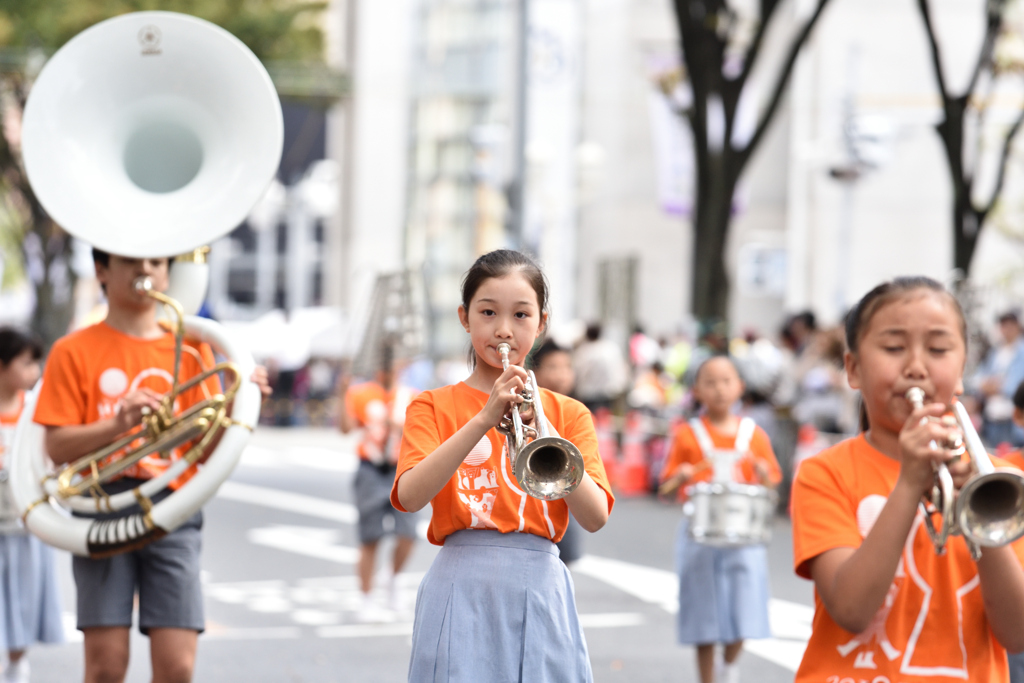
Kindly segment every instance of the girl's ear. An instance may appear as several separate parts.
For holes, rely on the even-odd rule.
[[[545,332],[547,327],[548,318],[548,314],[546,311],[541,313],[541,318],[540,325],[535,339]]]
[[[855,354],[847,350],[844,354],[844,365],[850,387],[853,389],[861,389],[860,371],[860,367]]]
[[[458,310],[458,314],[460,322],[468,334],[469,328],[468,313],[463,305],[459,305]]]

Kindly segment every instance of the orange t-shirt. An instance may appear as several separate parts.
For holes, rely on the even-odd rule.
[[[568,508],[564,499],[547,502],[534,498],[519,489],[505,447],[505,437],[492,427],[469,453],[451,479],[432,500],[432,514],[427,539],[440,546],[448,535],[461,529],[495,529],[503,533],[516,532],[531,533],[557,542],[563,535],[568,522]],[[421,393],[408,407],[395,483],[390,498],[396,509],[405,511],[398,500],[397,488],[400,477],[452,436],[484,407],[490,395],[461,383]],[[597,448],[596,434],[590,412],[578,401],[541,388],[544,413],[558,435],[574,443],[583,455],[586,473],[606,492],[610,511],[614,500]]]
[[[156,339],[143,339],[127,335],[102,322],[69,334],[55,343],[46,362],[42,386],[33,421],[46,426],[86,425],[116,415],[120,399],[129,392],[141,388],[148,388],[160,394],[166,394],[172,387],[174,364],[174,335],[170,333]],[[182,382],[215,364],[212,351],[207,343],[194,344],[186,340],[182,350],[180,378]],[[146,456],[121,475],[142,479],[156,478],[170,466],[171,459],[154,455]],[[212,395],[221,391],[219,378],[215,375],[182,394],[177,402],[176,413],[204,399],[207,392]],[[200,356],[203,365],[194,357],[193,352]],[[181,457],[181,449],[170,457]]]
[[[1004,683],[1008,680],[1006,653],[990,631],[984,610],[977,569],[962,536],[950,537],[945,555],[937,556],[919,511],[906,542],[903,555],[883,606],[863,634],[853,634],[835,624],[816,592],[812,634],[794,683],[854,681],[909,683],[942,680],[962,680]],[[793,537],[795,570],[799,576],[810,579],[809,562],[828,550],[842,547],[857,548],[866,537],[897,481],[901,463],[872,448],[862,433],[803,461],[793,486]],[[1012,544],[1019,558],[1024,558],[1024,540]],[[992,459],[996,466],[1004,465],[1003,461]]]
[[[1002,459],[1010,466],[1020,470],[1024,471],[1024,453],[1021,451],[1013,451],[1003,456]]]
[[[4,469],[9,468],[9,464],[6,459],[6,453],[12,446],[17,423],[20,417],[24,404],[24,392],[19,392],[18,402],[20,407],[15,412],[9,413],[0,413],[0,469]]]
[[[402,386],[396,391],[389,391],[377,382],[371,381],[350,387],[345,394],[345,407],[349,414],[364,430],[357,451],[360,458],[376,464],[387,462],[392,463],[397,461],[399,444],[401,439],[401,425],[404,420],[406,405],[416,393]],[[400,404],[396,409],[396,400]]]
[[[769,437],[760,426],[755,426],[750,442],[749,450],[752,457],[740,460],[733,472],[733,480],[739,483],[760,484],[754,468],[754,460],[762,461],[767,466],[770,483],[775,486],[782,480],[782,473],[771,446]],[[668,479],[683,464],[699,465],[707,462],[693,429],[689,423],[684,423],[677,428],[661,477],[662,481]],[[701,420],[716,449],[733,449],[736,435],[725,435],[713,427],[706,417],[702,415]],[[688,484],[712,480],[713,470],[709,467],[696,472]],[[680,497],[685,497],[683,486],[679,493]]]

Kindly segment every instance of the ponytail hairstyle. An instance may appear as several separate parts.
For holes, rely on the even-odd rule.
[[[482,284],[491,278],[502,278],[514,272],[520,272],[536,293],[540,314],[546,313],[548,306],[548,285],[543,273],[535,261],[525,254],[510,249],[499,249],[480,256],[474,263],[464,276],[461,289],[463,309],[468,313],[472,299]],[[471,345],[468,357],[470,367],[475,369],[476,355]]]
[[[845,320],[845,333],[847,350],[855,356],[859,350],[859,344],[875,313],[887,304],[916,290],[922,289],[946,296],[960,320],[960,332],[966,348],[968,337],[966,317],[958,300],[938,281],[924,276],[903,276],[880,284],[867,293],[848,313]],[[860,428],[863,432],[870,428],[867,414],[862,398],[860,404]]]

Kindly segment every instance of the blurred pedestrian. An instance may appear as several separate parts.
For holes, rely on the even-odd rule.
[[[29,679],[29,663],[25,651],[35,643],[59,643],[64,641],[61,609],[52,549],[31,534],[20,524],[17,508],[13,500],[8,475],[10,464],[5,457],[12,444],[15,428],[24,404],[25,392],[35,384],[40,375],[41,344],[34,337],[13,328],[0,328],[0,595],[0,645],[7,650],[7,664],[0,678],[3,683],[27,683]]]
[[[388,607],[397,613],[404,609],[398,577],[410,556],[416,536],[416,514],[395,510],[390,501],[390,492],[395,479],[397,459],[401,441],[406,408],[414,395],[413,391],[398,384],[392,346],[386,345],[381,352],[381,363],[374,380],[351,386],[351,377],[347,370],[343,370],[339,381],[338,394],[339,398],[338,423],[340,431],[347,434],[357,428],[362,428],[358,450],[359,464],[354,483],[356,508],[358,512],[359,560],[357,565],[361,594],[358,619],[365,622],[382,620],[384,616],[372,599],[373,580],[377,547],[386,534],[385,519],[392,518],[395,540],[388,586]]]
[[[630,361],[634,369],[639,370],[649,368],[652,364],[661,360],[662,351],[661,346],[655,339],[646,334],[642,326],[636,324],[629,340],[629,347]]]
[[[1024,430],[1014,424],[1012,398],[1017,387],[1024,379],[1024,332],[1016,311],[1006,311],[998,317],[999,333],[1000,337],[982,361],[970,383],[971,387],[983,402],[982,409],[983,420],[981,435],[988,446],[993,449],[1003,443],[1018,447],[1024,444]]]
[[[769,585],[767,552],[764,546],[717,547],[697,542],[690,538],[688,521],[684,520],[679,529],[677,545],[677,567],[679,575],[678,643],[697,646],[697,663],[701,683],[737,683],[739,679],[738,659],[745,639],[770,637],[768,614]],[[741,418],[732,413],[745,389],[735,364],[728,356],[718,355],[708,359],[696,370],[693,392],[705,412],[678,428],[663,475],[661,493],[668,493],[695,481],[735,482],[775,487],[781,479],[781,473],[766,433],[749,418]],[[722,658],[716,662],[716,645],[723,645]]]
[[[538,386],[566,396],[572,395],[575,379],[570,351],[557,345],[554,341],[547,340],[532,355],[533,368]],[[583,553],[583,529],[570,513],[566,530],[561,540],[555,544],[559,550],[561,560],[568,565],[581,557]]]
[[[584,340],[575,350],[573,356],[573,366],[576,379],[576,397],[593,412],[601,408],[612,408],[615,401],[626,392],[629,382],[629,370],[622,352],[615,343],[602,337],[602,326],[596,322],[587,326]]]

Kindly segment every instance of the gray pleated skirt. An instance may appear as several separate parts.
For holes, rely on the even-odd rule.
[[[531,534],[503,533],[491,530],[464,530],[448,536],[420,586],[417,598],[408,682],[412,683],[589,683],[593,680],[586,644],[576,611],[572,579],[552,542]]]
[[[694,542],[688,535],[688,523],[685,519],[680,526],[677,544],[677,569],[680,578],[677,623],[678,643],[686,645],[732,643],[740,640],[770,637],[768,606],[770,591],[766,548],[762,544],[731,548],[718,548]]]
[[[59,643],[64,641],[63,626],[61,616],[61,604],[52,549],[31,535],[16,533],[0,535],[0,617],[0,647],[8,650],[24,650],[36,643]]]

